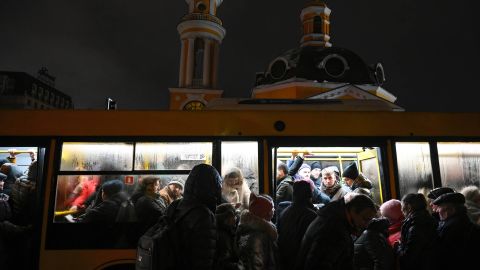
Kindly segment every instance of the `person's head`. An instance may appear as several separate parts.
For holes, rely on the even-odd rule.
[[[216,169],[212,166],[207,164],[199,164],[194,166],[190,172],[185,183],[184,190],[184,200],[195,200],[205,205],[213,212],[215,211],[216,205],[221,203],[222,198],[221,194],[222,186],[222,179],[220,175]]]
[[[160,178],[158,177],[153,176],[150,176],[143,178],[140,184],[140,189],[144,194],[152,196],[159,193],[161,187],[160,182]]]
[[[375,204],[372,199],[365,195],[361,194],[354,194],[348,202],[346,200],[345,205],[347,209],[347,215],[354,231],[355,232],[359,232],[363,231],[367,227],[369,223],[377,214],[377,210]]]
[[[111,180],[104,183],[101,188],[102,192],[102,199],[105,200],[117,194],[123,190],[124,186],[123,182],[119,180]]]
[[[455,192],[455,190],[449,187],[438,187],[428,192],[427,197],[429,205],[433,212],[437,212],[437,206],[433,204],[433,201],[437,199],[439,197],[444,194],[451,193]]]
[[[476,204],[480,206],[480,189],[476,186],[467,186],[462,189],[460,193],[462,193],[464,196],[466,201],[468,201]]]
[[[312,179],[319,179],[319,178],[321,174],[321,166],[319,162],[317,160],[310,165],[311,169],[310,174]]]
[[[277,173],[276,178],[277,180],[282,179],[288,175],[288,169],[287,165],[283,163],[279,163],[277,167]]]
[[[173,180],[168,183],[168,191],[170,195],[171,196],[175,199],[179,198],[182,196],[184,187],[183,183],[182,183],[179,181]]]
[[[359,172],[357,166],[355,162],[352,163],[346,167],[342,174],[342,176],[346,184],[350,187],[352,186],[355,179],[359,176]]]
[[[405,217],[407,217],[411,214],[415,212],[423,210],[427,210],[427,203],[425,198],[422,194],[418,193],[409,193],[404,196],[401,201],[402,207],[402,212]]]
[[[381,215],[389,220],[391,224],[396,223],[402,221],[404,218],[404,216],[401,209],[401,201],[395,199],[391,199],[383,203],[380,207],[380,211]]]
[[[305,180],[298,180],[300,181],[295,181],[293,185],[293,201],[297,203],[305,202],[310,201],[311,203],[312,197],[313,186],[309,183],[312,182],[313,185],[313,183],[310,179],[309,182]]]
[[[310,179],[310,173],[311,169],[309,165],[305,163],[303,163],[299,169],[297,178],[299,179],[297,180],[305,180]]]
[[[329,188],[334,186],[338,179],[337,180],[337,175],[333,166],[329,166],[331,167],[324,168],[321,173],[322,177],[322,182],[325,187]]]
[[[254,215],[267,221],[271,221],[272,218],[274,213],[274,207],[273,200],[267,195],[256,195],[252,192],[250,195],[249,211]]]
[[[216,208],[215,214],[217,226],[226,226],[231,227],[235,226],[236,222],[236,211],[234,206],[230,203],[225,203],[218,205]]]
[[[465,201],[465,197],[460,193],[448,193],[441,195],[432,202],[436,207],[436,212],[439,214],[440,220],[445,220],[457,214],[457,213],[466,212],[466,209],[464,205]]]
[[[242,185],[244,180],[243,174],[239,168],[234,167],[228,170],[227,169],[226,175],[225,173],[223,184],[232,187],[237,186],[237,187]]]

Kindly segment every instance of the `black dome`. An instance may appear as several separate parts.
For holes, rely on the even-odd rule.
[[[356,84],[382,84],[377,79],[375,75],[375,68],[370,67],[357,55],[351,51],[343,48],[335,47],[328,48],[313,46],[307,46],[289,50],[276,58],[270,63],[266,72],[257,75],[256,86],[270,84],[296,77],[314,81],[322,82],[326,81]]]

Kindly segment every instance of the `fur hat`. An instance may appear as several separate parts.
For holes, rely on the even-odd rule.
[[[428,198],[434,200],[438,198],[439,197],[444,194],[456,192],[451,188],[449,187],[438,187],[440,188],[436,188],[430,191],[427,196]]]
[[[256,216],[261,218],[265,220],[268,220],[270,216],[270,212],[271,212],[274,206],[273,207],[273,202],[268,198],[264,196],[260,195],[256,196],[253,192],[250,194],[250,198],[249,211]]]
[[[448,193],[441,195],[433,201],[433,204],[438,205],[440,205],[444,203],[463,204],[465,203],[465,198],[463,194],[459,193]]]
[[[312,171],[313,170],[316,169],[320,169],[321,171],[321,166],[319,162],[317,161],[313,162],[310,166]]]
[[[389,219],[389,220],[394,222],[399,221],[404,219],[404,216],[401,210],[401,201],[395,199],[391,199],[383,203],[380,207],[380,209],[381,215]]]
[[[355,162],[354,162],[347,166],[343,172],[342,177],[346,177],[354,180],[355,179],[358,177],[359,173],[357,166]]]

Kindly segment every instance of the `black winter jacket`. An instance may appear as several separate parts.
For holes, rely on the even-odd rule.
[[[319,210],[315,219],[308,228],[302,241],[301,249],[298,254],[295,269],[308,270],[320,269],[325,270],[349,270],[353,269],[353,242],[351,236],[352,229],[346,217],[346,208],[344,200],[342,199],[331,202]]]
[[[394,269],[394,259],[393,252],[387,240],[389,222],[385,219],[374,219],[369,225],[368,227],[354,243],[354,261],[355,269],[360,270],[387,270]]]

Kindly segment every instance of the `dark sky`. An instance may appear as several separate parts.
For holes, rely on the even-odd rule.
[[[188,11],[184,0],[0,0],[0,70],[22,71],[35,75],[39,67],[46,66],[57,79],[56,87],[73,97],[76,108],[103,108],[106,96],[117,100],[119,109],[166,109],[168,105],[168,88],[177,86],[180,42],[176,27],[180,19]],[[334,46],[347,48],[355,52],[371,65],[381,60],[386,72],[387,82],[383,87],[398,97],[397,104],[411,111],[480,111],[478,98],[480,70],[480,29],[477,23],[478,11],[476,1],[412,0],[393,1],[377,0],[326,1],[331,9],[331,40]],[[219,77],[225,97],[249,97],[256,71],[263,71],[278,54],[299,45],[300,33],[299,14],[306,0],[224,0],[218,15],[223,21],[227,34],[221,47]]]

